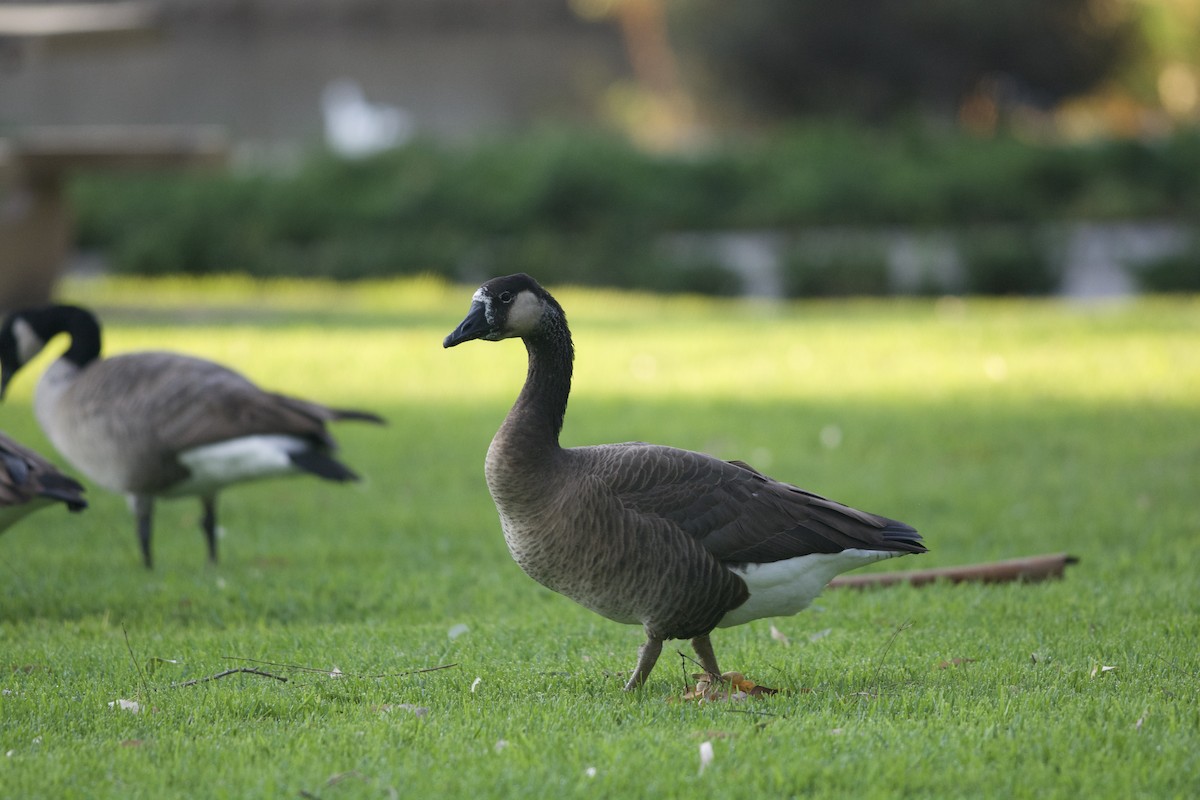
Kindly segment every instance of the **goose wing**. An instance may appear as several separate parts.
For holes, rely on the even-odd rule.
[[[331,447],[333,442],[324,425],[324,420],[335,418],[335,412],[315,404],[264,391],[235,371],[210,361],[172,353],[145,352],[112,357],[98,363],[90,370],[86,384],[78,384],[81,394],[85,391],[99,402],[104,398],[110,403],[121,406],[121,415],[129,425],[147,429],[162,450],[178,452],[194,447],[240,437],[261,434],[282,434],[300,436]]]
[[[729,563],[765,563],[818,553],[834,553],[853,548],[917,553],[926,551],[917,532],[902,522],[863,512],[763,475],[743,462],[728,462],[700,453],[659,446],[632,443],[604,448],[598,461],[606,483],[625,507],[645,516],[666,519],[697,540],[718,560]]]

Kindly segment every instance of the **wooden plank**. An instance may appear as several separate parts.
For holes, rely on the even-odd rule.
[[[55,127],[26,128],[10,138],[0,152],[4,152],[4,160],[28,177],[34,178],[60,174],[71,171],[128,169],[152,169],[224,166],[228,159],[229,145],[226,135],[218,126],[65,126]]]
[[[0,4],[0,35],[15,37],[41,37],[72,36],[140,31],[148,30],[156,24],[159,10],[158,4],[136,0],[122,0],[118,2],[91,3]]]

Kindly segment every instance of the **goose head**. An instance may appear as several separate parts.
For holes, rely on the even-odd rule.
[[[455,330],[445,337],[443,345],[447,348],[475,339],[494,341],[510,338],[534,339],[546,330],[547,321],[553,319],[562,320],[562,309],[550,294],[531,277],[522,273],[493,279],[483,284],[475,293],[467,315]]]
[[[53,305],[12,312],[0,325],[0,399],[4,396],[9,383],[16,373],[38,355],[50,340],[60,333],[67,332],[71,338],[71,345],[63,356],[80,367],[99,356],[101,341],[99,325],[94,315],[85,309],[68,305]]]

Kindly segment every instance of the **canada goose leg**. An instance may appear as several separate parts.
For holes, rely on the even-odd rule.
[[[129,499],[130,505],[135,515],[139,542],[145,567],[149,569],[153,567],[151,544],[154,501],[153,497],[146,495],[131,495]]]
[[[691,641],[692,646],[705,672],[718,677],[722,674],[718,666],[710,639],[709,635],[706,634],[701,636],[693,638]]]
[[[218,560],[217,551],[216,524],[216,495],[202,497],[203,513],[202,526],[208,549],[208,556],[210,564],[216,564]]]
[[[625,687],[625,691],[631,691],[643,685],[653,668],[661,652],[663,640],[647,631],[647,639],[639,648],[637,665]]]

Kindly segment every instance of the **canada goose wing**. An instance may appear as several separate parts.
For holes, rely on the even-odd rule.
[[[728,563],[765,563],[818,553],[834,553],[853,548],[924,553],[918,533],[904,523],[860,511],[768,477],[741,462],[726,462],[701,453],[637,443],[607,447],[598,462],[609,486],[625,507],[644,515],[666,519],[699,541],[718,560]]]
[[[178,452],[198,446],[256,434],[289,434],[332,446],[332,439],[324,428],[323,417],[314,411],[319,406],[262,390],[239,373],[210,361],[177,354],[144,352],[111,357],[102,362],[104,378],[111,392],[120,392],[125,416],[149,428],[159,447],[167,451]]]
[[[49,462],[37,453],[17,443],[6,435],[0,432],[0,507],[14,506],[26,503],[39,496],[64,502],[72,510],[81,510],[87,505],[82,496],[83,486],[73,479],[61,473]]]

